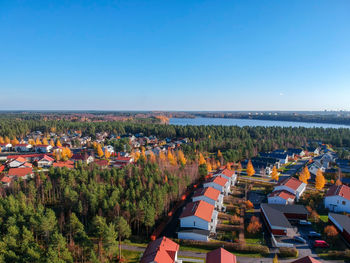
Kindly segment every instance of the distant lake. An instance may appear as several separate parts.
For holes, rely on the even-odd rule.
[[[344,125],[333,124],[321,123],[294,122],[286,121],[264,120],[248,119],[242,119],[220,118],[203,118],[200,117],[196,118],[171,118],[168,124],[177,125],[192,125],[196,126],[201,125],[214,125],[233,126],[237,126],[241,127],[248,126],[261,126],[270,127],[274,126],[285,127],[300,127],[311,128],[315,127],[330,128],[350,128],[350,126]]]

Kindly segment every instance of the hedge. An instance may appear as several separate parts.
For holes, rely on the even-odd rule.
[[[293,258],[298,257],[298,250],[296,248],[292,248],[282,247],[280,248],[279,249],[279,257],[284,258]]]
[[[267,246],[259,245],[249,245],[242,243],[239,242],[235,243],[220,241],[216,242],[194,241],[195,240],[175,240],[175,242],[179,243],[181,248],[181,245],[185,246],[189,246],[204,249],[213,250],[220,247],[224,248],[229,251],[242,253],[251,254],[255,253],[263,255],[268,255],[270,252],[268,247]]]

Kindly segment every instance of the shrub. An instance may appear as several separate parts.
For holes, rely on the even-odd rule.
[[[279,248],[279,257],[286,258],[294,257],[292,258],[294,258],[298,256],[298,250],[296,248],[292,248],[282,247],[283,248]]]
[[[257,233],[261,230],[262,226],[262,225],[257,217],[253,216],[252,217],[249,224],[247,228],[247,232],[252,234],[256,234]]]

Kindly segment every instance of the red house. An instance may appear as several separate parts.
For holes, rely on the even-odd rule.
[[[226,250],[222,248],[219,248],[217,249],[207,253],[206,256],[206,263],[236,263],[236,256]]]
[[[179,249],[179,245],[168,238],[166,237],[161,237],[150,243],[149,244],[146,249],[140,262],[143,263],[173,263],[177,262],[177,254]]]

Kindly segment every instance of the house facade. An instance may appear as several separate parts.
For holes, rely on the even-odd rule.
[[[228,180],[231,186],[234,186],[237,180],[237,176],[235,172],[235,171],[230,170],[226,168],[218,172],[213,175],[214,177],[219,176],[220,176]]]
[[[200,201],[204,201],[214,206],[217,210],[221,211],[223,208],[223,198],[224,198],[220,191],[216,189],[211,187],[206,187],[208,188],[202,188],[198,189],[195,191],[193,196],[192,199],[193,202]]]
[[[268,203],[271,204],[280,204],[284,205],[293,204],[295,200],[296,196],[293,194],[287,191],[283,190],[279,191],[275,191],[268,195]]]
[[[297,179],[293,177],[290,177],[284,180],[276,186],[274,188],[274,192],[277,191],[286,191],[296,196],[296,200],[300,200],[299,199],[304,192],[306,188],[306,184]]]
[[[328,190],[325,196],[324,201],[324,206],[331,211],[336,212],[343,212],[350,213],[350,187],[346,185],[332,185]]]
[[[229,194],[230,192],[230,184],[228,180],[220,176],[216,176],[211,178],[204,183],[204,187],[210,187],[214,188],[218,190],[225,196]]]

